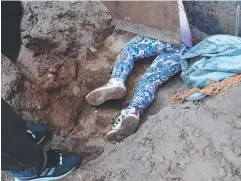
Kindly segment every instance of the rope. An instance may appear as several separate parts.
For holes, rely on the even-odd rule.
[[[208,84],[205,88],[201,89],[199,88],[187,89],[183,94],[180,89],[178,90],[176,95],[172,97],[172,98],[170,101],[171,104],[177,103],[181,103],[185,101],[187,97],[196,92],[200,92],[207,95],[212,96],[218,95],[222,96],[226,94],[232,86],[239,84],[241,81],[241,74],[233,76],[221,81],[214,80],[210,80],[209,79]]]

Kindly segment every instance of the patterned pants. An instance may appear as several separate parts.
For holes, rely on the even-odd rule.
[[[121,54],[117,58],[113,70],[111,78],[118,78],[124,82],[125,82],[127,78],[133,67],[135,61],[148,57],[157,56],[151,65],[146,72],[142,77],[139,83],[129,107],[134,107],[138,109],[141,114],[151,103],[154,100],[155,94],[159,86],[160,86],[172,77],[172,76],[181,71],[180,57],[190,49],[183,44],[179,46],[174,45],[163,42],[164,41],[157,40],[143,36],[138,36],[130,41],[124,48]]]

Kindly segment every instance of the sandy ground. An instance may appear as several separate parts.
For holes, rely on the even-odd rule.
[[[241,114],[240,93],[240,87],[233,88],[227,96],[210,98],[196,102],[191,102],[180,105],[168,105],[170,98],[182,85],[179,75],[175,77],[161,88],[160,88],[152,105],[145,113],[141,119],[142,124],[137,133],[116,145],[111,144],[105,141],[105,135],[110,129],[121,109],[128,105],[140,77],[151,63],[152,59],[142,60],[137,62],[126,84],[128,91],[127,95],[121,100],[109,101],[103,105],[96,107],[89,106],[85,100],[86,94],[107,82],[110,76],[114,60],[123,47],[135,35],[128,33],[113,30],[111,18],[101,3],[97,2],[38,2],[34,3],[24,2],[25,13],[22,26],[23,44],[18,63],[14,65],[8,59],[2,58],[2,97],[28,122],[45,122],[53,133],[52,137],[43,145],[43,149],[59,149],[75,151],[81,154],[87,154],[79,170],[63,180],[91,180],[95,181],[114,180],[132,180],[201,181],[224,181],[228,180],[241,181]],[[8,181],[13,179],[8,175],[3,173],[2,180]]]
[[[173,181],[241,181],[241,104],[240,100],[241,92],[241,87],[239,86],[234,88],[225,96],[210,97],[201,101],[191,102],[175,105],[167,105],[156,113],[148,117],[146,122],[142,124],[138,132],[115,146],[107,144],[104,148],[104,153],[98,158],[83,166],[73,174],[64,180],[105,181]],[[163,99],[170,93],[166,91],[169,85],[165,85],[157,94],[156,101],[151,108],[161,109],[163,103]],[[173,84],[178,84],[179,80],[172,80]],[[147,114],[152,110],[150,109]]]

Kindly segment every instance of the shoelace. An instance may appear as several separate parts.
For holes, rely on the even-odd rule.
[[[115,122],[112,127],[112,129],[116,129],[117,125],[124,119],[125,115],[120,115]]]
[[[118,117],[114,124],[113,123],[112,129],[116,129],[117,125],[121,122],[121,119]]]

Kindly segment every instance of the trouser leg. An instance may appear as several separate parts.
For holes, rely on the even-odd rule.
[[[19,171],[23,170],[39,165],[41,167],[44,160],[44,153],[42,149],[35,143],[30,140],[27,134],[26,130],[26,126],[22,118],[1,98],[2,114],[2,126],[1,130],[2,142],[2,170],[9,171]]]
[[[159,54],[164,51],[166,47],[171,46],[171,45],[162,41],[147,37],[143,36],[138,36],[126,44],[121,53],[117,56],[112,73],[111,79],[112,78],[118,78],[124,82],[125,82],[134,65],[135,61],[145,58],[155,56]]]
[[[167,81],[173,76],[176,74],[181,71],[181,67],[180,60],[182,54],[184,53],[189,49],[182,46],[178,47],[173,47],[172,51],[160,54],[160,55],[156,57],[156,58],[143,76],[139,82],[137,89],[136,89],[132,100],[128,108],[133,107],[137,108],[141,114],[150,105],[154,99],[157,89]]]

